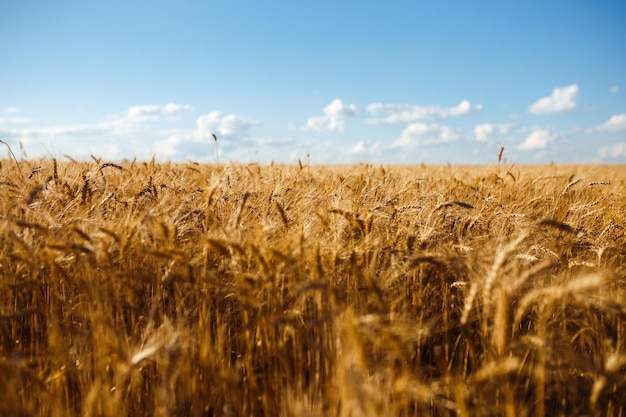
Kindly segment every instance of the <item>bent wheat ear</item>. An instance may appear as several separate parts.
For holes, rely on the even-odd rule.
[[[216,165],[219,165],[219,156],[218,143],[218,139],[215,133],[212,133],[212,136],[214,140],[216,148]]]
[[[542,219],[538,224],[543,226],[547,226],[552,227],[564,232],[573,233],[577,233],[576,229],[569,225],[565,223],[563,223],[553,219]]]
[[[35,201],[43,190],[44,190],[44,187],[40,185],[37,185],[31,189],[25,203],[28,206],[35,202]]]
[[[7,143],[2,140],[0,140],[0,143],[4,144],[8,149],[11,156],[17,167],[19,173],[22,179],[22,182],[26,181],[25,180],[18,161],[17,160],[11,148]]]

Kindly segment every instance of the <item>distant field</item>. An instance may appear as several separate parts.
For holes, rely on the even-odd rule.
[[[623,416],[626,401],[626,166],[345,166],[213,165],[185,164],[25,161],[1,160],[0,173],[0,416],[481,416]]]

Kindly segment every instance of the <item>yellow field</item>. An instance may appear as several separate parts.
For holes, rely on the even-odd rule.
[[[25,416],[521,416],[626,415],[626,166],[441,166],[387,167],[363,165],[346,167],[173,164],[33,161],[0,161],[0,415]]]

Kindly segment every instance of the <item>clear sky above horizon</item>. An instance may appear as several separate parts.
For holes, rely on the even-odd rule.
[[[88,158],[91,154],[111,161],[130,158],[208,162],[216,161],[212,133],[217,135],[221,162],[293,162],[309,160],[313,163],[495,163],[501,145],[508,163],[626,163],[626,1],[477,1],[315,1],[110,1],[106,2],[3,0],[0,4],[0,138],[24,157]],[[8,156],[4,146],[0,157]]]

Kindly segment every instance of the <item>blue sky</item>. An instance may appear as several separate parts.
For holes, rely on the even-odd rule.
[[[309,158],[311,163],[495,163],[501,145],[508,163],[626,163],[626,1],[474,1],[262,1],[61,1],[3,0],[0,4],[0,138],[24,157],[88,158],[90,154],[110,160],[129,158],[209,162],[215,161],[214,132],[218,138],[220,161],[292,163]]]

